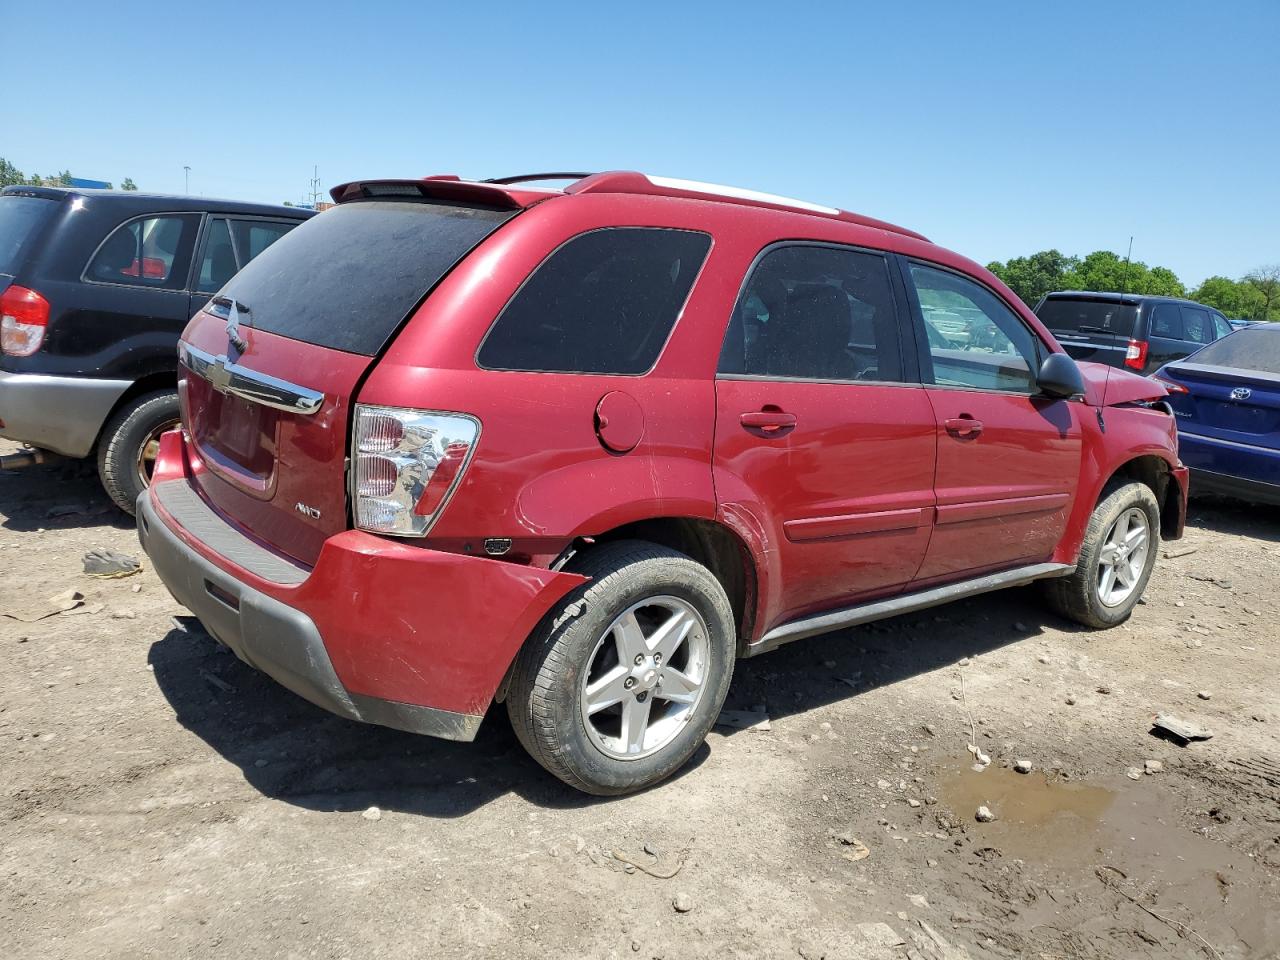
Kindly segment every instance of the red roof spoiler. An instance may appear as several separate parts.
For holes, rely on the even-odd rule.
[[[336,186],[329,191],[331,196],[337,204],[363,199],[393,199],[397,197],[412,199],[429,199],[473,204],[501,209],[518,210],[554,196],[556,192],[509,188],[501,185],[464,181],[453,175],[435,175],[419,179],[387,179],[354,181]]]

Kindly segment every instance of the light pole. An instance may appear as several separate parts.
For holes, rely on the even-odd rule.
[[[191,168],[189,165],[184,165],[184,193],[189,194],[189,176]]]

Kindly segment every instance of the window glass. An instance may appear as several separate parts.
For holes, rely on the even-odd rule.
[[[1208,310],[1183,305],[1180,308],[1182,319],[1184,338],[1189,341],[1202,344],[1210,343],[1216,338],[1209,315]]]
[[[17,196],[7,196],[0,199],[0,273],[12,275],[22,263],[25,248],[51,214],[55,212],[57,205],[54,201],[40,198]]]
[[[1045,299],[1038,308],[1037,316],[1052,333],[1074,335],[1108,334],[1126,338],[1132,335],[1138,311],[1136,305],[1104,300],[1095,300],[1053,296]]]
[[[237,252],[241,261],[246,264],[258,256],[273,243],[292,229],[297,224],[265,221],[253,221],[235,220],[233,224]]]
[[[205,293],[216,293],[237,273],[237,263],[227,221],[221,218],[211,220],[207,232],[197,285],[197,291]]]
[[[707,234],[667,229],[615,228],[585,233],[566,242],[541,263],[496,319],[478,353],[477,362],[484,368],[551,372],[641,374],[652,368],[674,325],[712,242]]]
[[[376,354],[425,295],[451,268],[511,216],[511,212],[424,202],[375,200],[343,203],[293,229],[241,269],[221,292],[251,314],[253,327],[312,344],[369,356]],[[216,315],[227,315],[229,308],[215,300],[210,308]]]
[[[1176,339],[1184,339],[1182,317],[1177,304],[1164,302],[1155,304],[1152,311],[1149,336]]]
[[[1233,331],[1233,329],[1225,318],[1217,314],[1212,314],[1211,316],[1214,327],[1215,339],[1225,336]]]
[[[719,369],[722,374],[844,381],[894,381],[903,379],[898,327],[886,261],[882,256],[837,248],[796,244],[772,249],[757,263],[733,313],[723,345]]]
[[[98,250],[86,271],[89,280],[171,289],[185,288],[199,215],[184,214],[143,218],[131,221],[118,227]]]
[[[917,294],[926,329],[933,369],[933,382],[942,385],[1027,393],[1035,392],[1035,373],[1039,356],[1038,341],[1018,317],[993,294],[981,285],[953,273],[912,262],[909,272]]]
[[[1274,323],[1243,328],[1203,348],[1181,363],[1194,363],[1280,375],[1280,327]]]

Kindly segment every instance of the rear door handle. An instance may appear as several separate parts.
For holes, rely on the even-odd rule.
[[[944,421],[945,428],[948,433],[959,438],[974,438],[981,434],[984,426],[982,422],[966,415],[955,418],[949,418]]]
[[[777,436],[795,427],[798,418],[793,414],[783,412],[779,410],[762,410],[740,414],[740,422],[743,427],[753,432],[759,432],[768,436]]]

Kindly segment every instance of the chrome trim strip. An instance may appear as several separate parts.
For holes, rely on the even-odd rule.
[[[324,399],[324,393],[254,371],[230,360],[224,355],[215,356],[179,341],[179,358],[191,371],[206,380],[218,391],[265,406],[293,414],[310,415],[319,411]]]
[[[775,627],[754,643],[747,646],[744,655],[748,657],[767,652],[785,643],[856,625],[903,614],[1006,587],[1025,584],[1038,579],[1068,575],[1076,568],[1071,564],[1041,563],[1016,568],[959,582],[810,616]]]

